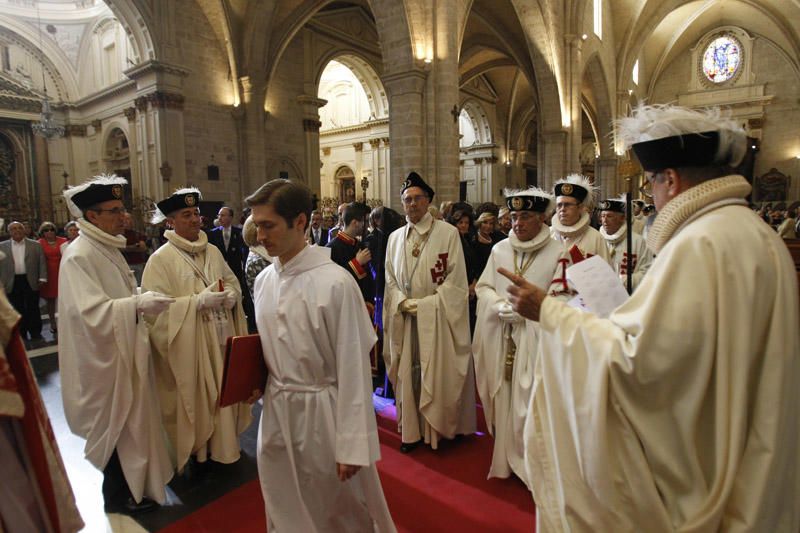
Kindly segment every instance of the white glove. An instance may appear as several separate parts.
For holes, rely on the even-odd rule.
[[[152,291],[148,291],[136,296],[136,305],[137,311],[147,315],[156,315],[161,313],[167,309],[171,304],[175,302],[175,299],[157,292]]]
[[[418,299],[409,298],[400,303],[399,308],[401,312],[412,316],[416,316],[417,312],[418,303]]]
[[[522,317],[512,309],[510,304],[506,303],[499,307],[498,316],[501,322],[508,324],[512,324],[523,321],[523,317]]]
[[[224,291],[225,297],[223,304],[225,308],[229,310],[234,308],[238,300],[237,294],[233,290],[229,289]]]
[[[197,295],[197,310],[214,309],[219,309],[225,304],[226,292],[220,292],[214,291],[216,284],[215,284],[208,287]]]

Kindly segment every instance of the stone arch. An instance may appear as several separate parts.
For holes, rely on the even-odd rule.
[[[296,179],[305,184],[308,184],[308,178],[304,174],[301,168],[293,158],[284,155],[280,157],[268,159],[265,166],[266,170],[265,176],[265,180],[283,177],[290,179]]]
[[[633,66],[647,41],[668,15],[687,3],[682,0],[648,0],[639,10],[638,15],[629,27],[620,42],[618,57],[617,87],[627,87]],[[791,48],[792,64],[797,65],[800,58],[800,34],[791,26],[787,22],[786,17],[775,12],[765,5],[756,2],[741,0],[741,2],[751,8],[756,10],[768,20],[773,30],[774,34],[782,36]],[[698,2],[698,9],[694,14],[694,18],[715,6],[723,0],[710,0],[706,2]],[[688,26],[684,24],[683,29],[675,34],[682,34]],[[737,20],[730,20],[729,24],[738,24]]]
[[[147,0],[104,0],[105,3],[115,15],[129,37],[137,58],[137,63],[142,61],[159,59],[162,55],[160,40],[154,40],[152,36],[154,25],[154,14],[150,8],[151,3]]]
[[[591,91],[591,101],[584,100],[586,107],[592,111],[587,114],[592,122],[596,139],[599,147],[599,155],[603,158],[611,158],[615,155],[612,123],[614,116],[614,110],[612,94],[601,59],[599,54],[593,54],[585,63],[583,74],[584,86]]]
[[[360,52],[352,50],[333,50],[319,58],[314,68],[315,74],[315,84],[318,89],[323,71],[330,61],[334,60],[344,65],[352,71],[365,90],[370,108],[371,115],[376,118],[386,118],[389,114],[389,107],[385,89],[379,75],[381,69]]]
[[[476,140],[478,144],[484,145],[488,145],[493,143],[494,136],[492,130],[490,122],[484,109],[480,102],[473,98],[467,98],[460,105],[462,112],[468,116],[473,128],[476,133]]]
[[[48,95],[56,101],[69,101],[78,96],[78,85],[77,78],[66,56],[50,38],[42,39],[40,49],[39,40],[39,34],[36,28],[6,16],[0,14],[0,30],[5,26],[5,31],[0,31],[4,36],[33,56],[42,67],[49,78],[56,86],[48,86]],[[42,80],[34,80],[37,86]]]

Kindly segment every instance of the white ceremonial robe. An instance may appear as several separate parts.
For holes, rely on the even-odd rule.
[[[349,273],[330,260],[330,249],[311,245],[284,265],[278,259],[257,276],[254,288],[256,320],[269,373],[258,439],[258,469],[270,532],[318,532],[395,531],[383,494],[375,463],[381,458],[372,398],[369,352],[377,340],[357,284]],[[357,474],[346,482],[338,480],[336,463],[362,466]]]
[[[100,471],[104,468],[115,449],[132,496],[138,502],[145,496],[159,503],[165,502],[165,486],[172,476],[172,467],[167,450],[167,443],[161,423],[146,324],[136,313],[136,281],[119,249],[111,245],[101,230],[82,220],[81,233],[66,249],[61,261],[59,273],[58,324],[58,349],[62,399],[67,422],[72,432],[86,440],[85,453],[87,459]]]
[[[633,215],[632,226],[633,232],[637,234],[642,235],[647,221],[647,217],[643,214]]]
[[[647,247],[646,241],[637,233],[632,233],[632,260],[629,262],[627,251],[627,229],[624,224],[615,234],[609,236],[601,226],[600,231],[601,236],[606,240],[610,256],[610,265],[619,276],[623,283],[627,288],[627,275],[629,264],[633,263],[632,284],[633,289],[637,288],[653,262],[653,254]]]
[[[395,391],[398,422],[403,442],[415,442],[422,439],[436,449],[440,436],[452,438],[459,434],[472,434],[476,426],[476,407],[474,397],[474,381],[468,313],[468,285],[461,241],[457,229],[426,214],[417,225],[409,224],[393,232],[388,239],[386,257],[386,281],[383,312],[384,336],[384,357],[388,374]],[[400,303],[409,298],[418,299],[417,316],[409,316],[400,312]],[[412,256],[412,242],[427,238],[418,258]],[[414,387],[414,359],[419,359],[419,387]]]
[[[488,477],[508,478],[513,472],[528,485],[525,468],[523,430],[530,399],[539,340],[539,324],[528,320],[506,325],[498,316],[501,307],[508,305],[506,289],[511,282],[496,271],[500,266],[514,273],[514,250],[517,249],[517,265],[534,254],[533,261],[524,273],[524,278],[554,295],[570,294],[566,281],[566,269],[570,263],[566,251],[550,237],[549,228],[543,224],[539,234],[532,240],[522,243],[510,232],[509,238],[499,242],[493,248],[485,269],[476,286],[477,301],[477,317],[473,343],[476,381],[488,429],[495,439],[492,460]],[[510,381],[506,379],[506,359],[509,333],[516,349]]]
[[[526,434],[526,459],[537,507],[538,531],[693,532],[796,532],[800,530],[800,463],[799,459],[800,343],[798,336],[798,288],[794,265],[783,242],[745,206],[742,191],[738,206],[713,194],[709,205],[686,212],[695,214],[674,224],[678,229],[660,249],[648,274],[632,297],[604,320],[547,297],[541,307],[542,340]],[[670,201],[666,207],[688,194],[702,195],[697,186]],[[650,236],[658,240],[656,229],[665,213],[660,213]],[[749,190],[743,177],[721,178],[720,184],[736,178]],[[705,191],[718,187],[706,181]]]
[[[221,309],[228,321],[228,335],[247,335],[247,327],[241,303],[241,286],[216,246],[207,246],[206,234],[201,232],[198,240],[191,244],[170,230],[165,233],[168,243],[160,247],[148,260],[142,278],[142,291],[155,291],[173,297],[176,301],[164,312],[152,319],[150,331],[163,423],[172,444],[176,468],[180,473],[192,454],[200,463],[208,459],[227,464],[237,461],[240,456],[239,434],[247,428],[252,420],[250,405],[242,403],[220,409],[217,404],[223,378],[224,348],[227,337],[218,334],[213,310],[197,310],[197,295],[206,288],[205,282],[186,261],[176,244],[191,248],[194,262],[210,283],[217,284],[219,279],[223,280],[225,290],[231,289],[237,294],[238,302],[232,310]]]
[[[577,223],[572,226],[565,226],[559,222],[557,214],[552,217],[550,229],[552,238],[561,243],[570,255],[571,261],[575,263],[594,255],[600,256],[610,264],[610,254],[605,242],[599,231],[589,225],[590,221],[589,215],[584,213]]]

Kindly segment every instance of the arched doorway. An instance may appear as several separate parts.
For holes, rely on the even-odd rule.
[[[388,101],[377,71],[364,59],[352,54],[343,54],[328,61],[321,73],[318,85],[318,97],[328,102],[319,109],[321,166],[320,179],[323,204],[327,204],[326,198],[335,198],[339,201],[347,201],[349,186],[344,188],[342,180],[350,178],[339,174],[347,168],[351,175],[354,198],[360,198],[365,193],[369,203],[376,204],[388,202],[389,158],[389,128]],[[368,190],[361,192],[363,178]]]
[[[341,166],[336,172],[334,180],[337,192],[337,203],[347,203],[356,201],[356,190],[355,175],[352,169],[347,166]]]

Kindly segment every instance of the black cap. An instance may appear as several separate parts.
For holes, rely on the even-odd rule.
[[[554,190],[555,196],[567,196],[574,197],[580,205],[589,194],[589,190],[582,186],[574,183],[570,183],[560,183],[556,184]]]
[[[618,199],[608,199],[601,202],[598,207],[600,211],[608,211],[620,213],[625,213],[625,202]]]
[[[514,195],[506,198],[506,206],[511,211],[532,211],[542,213],[546,211],[550,203],[549,198],[540,196],[528,195]]]
[[[93,183],[84,190],[75,194],[71,198],[72,202],[82,210],[86,209],[93,206],[106,201],[117,200],[122,200],[124,195],[124,186],[121,184],[101,184]]]
[[[412,171],[407,178],[403,183],[401,187],[401,194],[409,188],[414,187],[418,187],[425,191],[429,198],[429,200],[432,200],[434,196],[434,191],[417,173]]]
[[[649,171],[655,171],[667,168],[700,167],[715,164],[727,164],[732,154],[722,154],[721,159],[717,157],[720,138],[718,131],[708,131],[706,132],[672,136],[633,144],[631,147],[644,170]]]
[[[191,192],[177,192],[156,204],[159,210],[166,216],[181,209],[199,206],[200,195],[199,192],[193,191]]]

